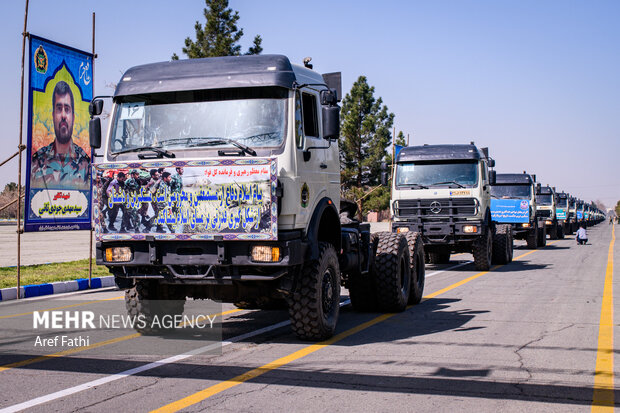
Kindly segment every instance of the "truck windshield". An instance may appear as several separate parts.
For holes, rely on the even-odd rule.
[[[559,198],[559,199],[557,203],[557,207],[562,208],[567,208],[568,206],[568,202],[567,198]]]
[[[536,201],[538,205],[552,205],[552,194],[540,194],[536,195]]]
[[[203,146],[218,149],[235,147],[228,139],[252,148],[269,147],[276,147],[282,144],[286,128],[286,102],[288,91],[282,88],[245,88],[237,89],[172,92],[149,95],[131,96],[122,97],[117,103],[112,128],[110,143],[110,153],[144,147],[155,147],[175,150]]]
[[[396,170],[396,186],[401,187],[412,187],[421,186],[428,187],[432,186],[461,187],[473,187],[477,185],[478,179],[478,162],[460,162],[441,163],[431,162],[418,162],[398,163]]]
[[[531,189],[530,185],[492,185],[491,188],[491,196],[495,198],[504,199],[530,199],[531,195]]]

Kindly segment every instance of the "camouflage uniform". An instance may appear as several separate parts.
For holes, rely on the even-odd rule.
[[[155,187],[155,191],[153,195],[156,208],[156,214],[154,217],[154,219],[157,224],[156,232],[164,232],[163,227],[158,221],[159,215],[165,218],[166,209],[167,205],[167,199],[163,201],[157,201],[157,196],[166,193],[170,196],[171,192],[171,183],[166,182],[164,179],[160,179]],[[171,232],[174,232],[172,225],[167,225]]]
[[[70,150],[68,154],[56,154],[55,141],[48,145],[39,149],[32,157],[31,170],[31,186],[35,188],[45,188],[50,187],[55,189],[64,188],[90,189],[90,158],[80,146],[72,142]]]
[[[123,216],[123,222],[122,226],[128,230],[132,229],[138,232],[140,223],[138,216],[138,205],[133,205],[133,208],[130,202],[128,202],[125,208],[125,212]],[[124,188],[128,198],[131,199],[135,196],[139,195],[140,187],[139,182],[131,176],[125,181]]]

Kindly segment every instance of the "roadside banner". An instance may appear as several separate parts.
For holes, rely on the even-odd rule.
[[[529,211],[530,209],[529,200],[511,199],[491,199],[491,215],[493,221],[501,223],[525,223],[529,222]]]
[[[28,126],[25,213],[25,231],[69,230],[90,229],[91,164],[88,130],[89,120],[88,106],[93,97],[92,70],[93,56],[89,53],[80,51],[30,34]]]
[[[277,240],[277,163],[275,158],[256,158],[195,161],[160,161],[96,164],[93,169],[94,182],[93,193],[93,220],[96,240],[144,240],[148,236],[161,240]]]

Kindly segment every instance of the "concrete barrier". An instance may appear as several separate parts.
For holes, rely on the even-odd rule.
[[[20,287],[21,297],[27,298],[78,291],[88,289],[88,279],[79,279],[75,280],[55,282],[35,285],[28,285]],[[115,285],[113,276],[107,276],[105,277],[94,277],[91,281],[91,289],[111,287]],[[17,287],[8,288],[0,289],[0,301],[17,300]]]

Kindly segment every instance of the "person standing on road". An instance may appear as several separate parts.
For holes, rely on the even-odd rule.
[[[582,223],[576,234],[576,240],[579,245],[583,245],[587,244],[588,239],[586,230],[584,225]]]
[[[610,216],[609,220],[609,224],[612,225],[613,223],[613,217]]]

